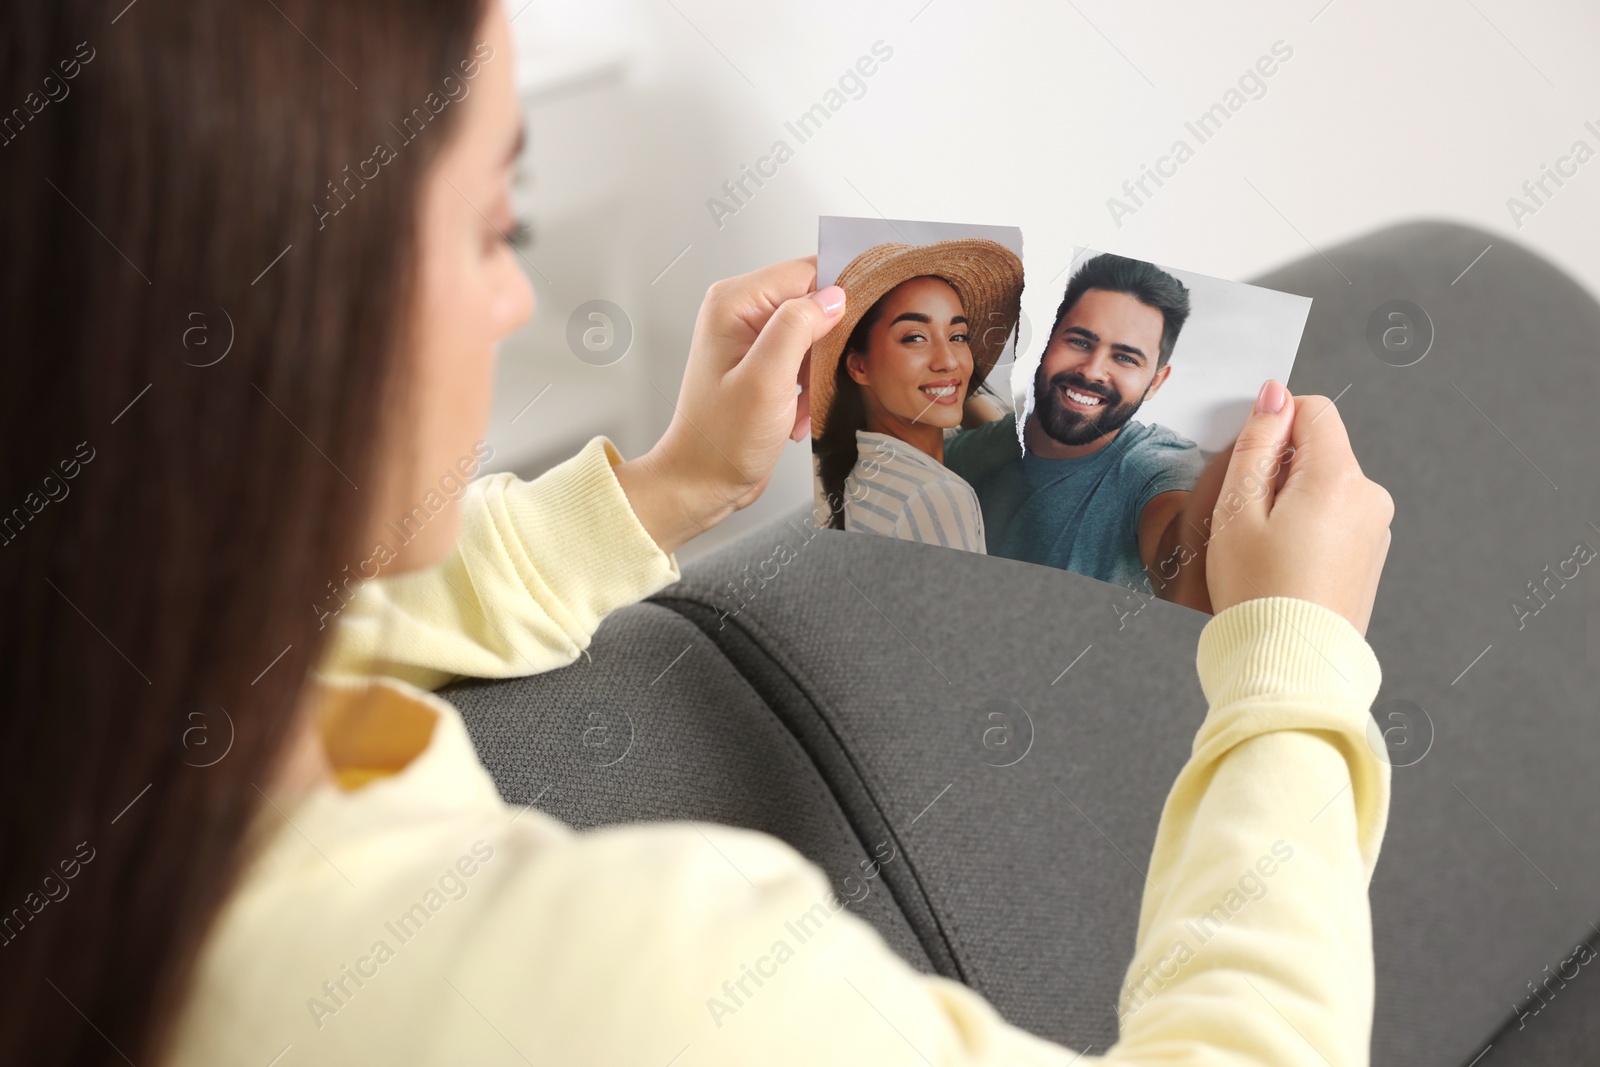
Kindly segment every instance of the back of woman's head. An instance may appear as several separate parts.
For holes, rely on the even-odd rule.
[[[326,637],[316,609],[346,564],[361,560],[384,447],[408,411],[405,317],[416,261],[415,210],[426,165],[443,145],[454,115],[423,106],[471,47],[485,7],[479,0],[139,0],[129,5],[68,0],[4,5],[0,40],[0,203],[7,205],[0,245],[0,422],[7,434],[0,474],[0,582],[9,603],[0,624],[5,736],[0,764],[0,1063],[157,1062],[200,941],[248,855],[249,833],[295,725],[295,708]],[[432,125],[375,166],[375,145],[403,141],[413,115]]]

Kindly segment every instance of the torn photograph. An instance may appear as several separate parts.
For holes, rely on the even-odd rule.
[[[1054,567],[1209,611],[1204,585],[1203,551],[1227,454],[1264,380],[1288,380],[1310,308],[1310,299],[1080,246],[1056,277],[1061,286],[1027,293],[1048,328],[1031,343],[1022,304],[1021,238],[1000,227],[977,237],[960,225],[825,218],[819,230],[819,284],[838,283],[849,299],[842,321],[812,350],[811,377],[815,517],[819,526],[886,535]]]
[[[848,297],[840,323],[812,348],[810,367],[815,513],[818,526],[870,532],[985,553],[984,519],[973,487],[944,465],[944,441],[964,424],[1000,417],[1010,402],[984,387],[986,378],[1001,360],[1012,361],[1023,286],[1022,237],[1018,228],[823,217],[819,228],[818,285],[838,284]]]

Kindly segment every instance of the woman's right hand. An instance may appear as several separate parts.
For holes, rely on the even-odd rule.
[[[836,284],[815,292],[816,256],[772,265],[713,285],[701,305],[673,418],[661,439],[647,454],[613,468],[634,512],[664,551],[669,552],[760,497],[786,445],[809,438],[809,350],[839,321],[847,296]]]
[[[1281,383],[1267,382],[1235,446],[1212,520],[1206,567],[1207,584],[1214,613],[1256,597],[1283,596],[1309,600],[1341,614],[1365,636],[1389,543],[1394,504],[1387,490],[1361,474],[1339,414],[1330,400],[1321,396],[1291,397]]]

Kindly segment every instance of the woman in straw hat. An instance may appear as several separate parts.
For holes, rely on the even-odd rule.
[[[836,283],[849,295],[845,313],[833,330],[813,347],[811,368],[814,421],[814,458],[819,524],[838,529],[858,530],[984,553],[982,514],[973,487],[943,465],[944,435],[961,424],[965,403],[990,373],[1018,321],[1023,278],[1021,259],[1005,246],[987,239],[959,239],[918,246],[888,242],[867,249],[842,269]]]

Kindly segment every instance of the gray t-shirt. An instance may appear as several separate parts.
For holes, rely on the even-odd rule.
[[[1149,501],[1164,491],[1193,489],[1204,461],[1196,444],[1164,427],[1129,421],[1109,444],[1089,455],[1070,459],[1050,459],[1023,452],[1017,440],[1015,413],[1001,419],[960,433],[945,442],[945,464],[974,487],[982,509],[989,554],[1056,567],[1143,591],[1150,586],[1140,557],[1137,538],[1138,520]]]

